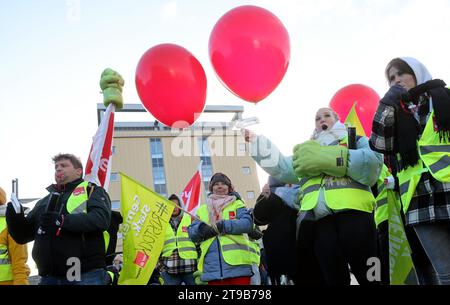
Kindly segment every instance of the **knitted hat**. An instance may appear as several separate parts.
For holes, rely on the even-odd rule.
[[[169,200],[173,200],[174,199],[178,201],[180,204],[181,202],[178,196],[174,194],[171,194],[168,199]]]
[[[4,190],[0,187],[0,205],[2,205],[6,203],[6,194]]]
[[[231,181],[225,174],[221,173],[215,173],[211,178],[210,182],[209,183],[209,191],[212,192],[213,186],[218,182],[222,182],[228,186],[229,187],[229,191],[233,191],[233,187],[232,186]]]

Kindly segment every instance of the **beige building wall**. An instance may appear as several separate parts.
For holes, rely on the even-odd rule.
[[[260,192],[260,186],[256,170],[256,164],[248,154],[244,140],[239,132],[228,130],[221,132],[213,130],[198,132],[194,131],[178,133],[168,130],[138,130],[124,131],[115,129],[113,141],[114,151],[112,161],[112,173],[122,172],[153,190],[152,162],[150,148],[150,138],[160,138],[162,143],[167,192],[168,196],[173,193],[180,194],[196,170],[200,161],[199,137],[208,136],[208,144],[211,156],[213,172],[222,172],[229,176],[236,190],[248,207],[253,207]],[[110,183],[109,192],[112,202],[120,201],[120,180],[117,176],[113,175]],[[202,184],[202,202],[206,201],[204,188]]]

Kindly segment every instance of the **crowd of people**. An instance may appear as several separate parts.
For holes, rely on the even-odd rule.
[[[299,144],[293,138],[293,156],[284,156],[270,140],[249,130],[242,130],[252,157],[270,176],[253,208],[248,207],[227,175],[217,172],[211,177],[207,201],[199,207],[194,216],[180,210],[180,199],[174,194],[168,198],[176,205],[168,225],[162,252],[149,284],[180,285],[240,285],[263,284],[282,285],[293,284],[350,285],[352,273],[360,285],[390,285],[389,232],[389,206],[399,210],[408,240],[418,284],[450,284],[450,91],[442,80],[432,78],[426,67],[413,57],[394,58],[388,63],[385,75],[390,88],[380,102],[374,118],[371,136],[350,138],[346,127],[332,108],[321,108],[316,112],[314,129],[310,139]],[[79,159],[70,154],[61,154],[54,157],[56,183],[48,187],[49,194],[38,202],[34,208],[25,215],[23,208],[18,212],[11,202],[0,208],[0,284],[27,284],[28,273],[26,243],[34,240],[33,256],[43,285],[73,284],[104,285],[117,282],[121,261],[113,257],[121,216],[112,212],[109,196],[103,188],[82,179],[83,168]],[[368,276],[373,257],[381,261],[381,278]],[[0,204],[6,204],[6,194],[0,189]],[[77,264],[81,267],[79,274],[72,269]],[[261,233],[259,226],[266,227]]]

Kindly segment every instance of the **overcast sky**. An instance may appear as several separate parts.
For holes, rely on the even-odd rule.
[[[244,117],[258,116],[261,122],[254,130],[271,138],[286,155],[290,154],[293,146],[309,138],[314,125],[314,114],[317,108],[327,105],[336,91],[349,84],[360,83],[372,87],[382,97],[387,88],[383,73],[387,62],[395,56],[414,56],[426,65],[433,76],[450,82],[449,46],[450,0],[280,0],[239,1],[233,0],[133,1],[95,0],[28,0],[14,1],[0,0],[0,142],[0,185],[10,194],[12,178],[19,178],[20,197],[41,197],[46,193],[44,188],[53,182],[53,165],[50,158],[59,152],[70,152],[80,157],[85,165],[93,136],[97,130],[96,104],[102,102],[99,85],[100,73],[108,66],[122,74],[125,80],[124,99],[126,103],[140,103],[134,84],[134,74],[138,60],[146,50],[160,43],[175,43],[186,48],[195,55],[206,71],[208,83],[207,104],[240,105],[245,107]],[[231,9],[246,4],[258,5],[271,11],[283,22],[291,38],[291,55],[289,68],[282,82],[272,94],[256,105],[243,101],[226,90],[216,77],[208,57],[208,40],[213,26],[221,16]],[[146,119],[154,121],[148,113]],[[259,172],[261,180],[267,178]]]

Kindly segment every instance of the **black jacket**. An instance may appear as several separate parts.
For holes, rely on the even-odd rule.
[[[61,196],[54,210],[64,215],[64,222],[60,233],[56,237],[56,228],[43,231],[40,227],[40,217],[47,209],[49,195],[38,201],[32,211],[25,217],[21,214],[7,213],[7,219],[8,227],[12,236],[18,243],[23,244],[35,240],[32,255],[37,265],[39,275],[66,276],[67,271],[75,265],[71,264],[67,265],[69,258],[74,257],[80,259],[82,273],[97,268],[105,268],[105,245],[103,235],[103,231],[107,230],[111,221],[111,204],[109,196],[104,189],[93,184],[89,184],[88,194],[92,193],[87,202],[87,213],[69,214],[66,208],[67,201],[73,191],[83,181],[81,178],[62,186],[51,185],[46,189],[50,192],[59,192]]]
[[[281,198],[272,192],[269,197],[265,198],[261,195],[258,199],[254,208],[255,222],[258,225],[264,225],[268,224],[267,229],[264,231],[263,240],[269,275],[273,277],[278,277],[283,274],[288,275],[295,280],[297,273],[297,259],[296,236],[296,222],[297,212],[283,203]]]

